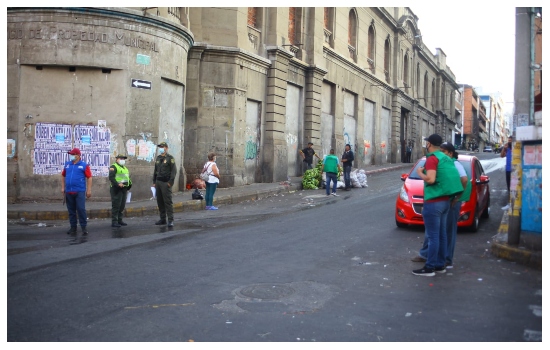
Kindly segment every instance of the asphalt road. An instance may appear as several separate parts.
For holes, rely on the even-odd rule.
[[[478,233],[459,232],[453,270],[433,277],[414,276],[410,271],[423,265],[409,261],[422,245],[423,228],[400,229],[395,226],[394,213],[395,199],[401,184],[400,171],[376,174],[368,177],[369,187],[340,193],[340,197],[325,197],[321,191],[301,191],[248,203],[226,206],[216,212],[208,211],[177,217],[174,232],[182,233],[145,245],[67,262],[32,271],[13,274],[7,277],[7,341],[87,341],[304,342],[337,342],[456,341],[503,342],[537,340],[542,330],[542,272],[493,257],[489,251],[491,237],[496,234],[502,215],[500,207],[507,203],[502,159],[480,153],[485,168],[490,169],[492,210],[489,219],[482,219]],[[26,225],[8,225],[8,235],[31,236],[37,230],[52,235],[51,244],[65,244],[54,222],[51,227],[33,227]],[[129,218],[133,234],[155,234],[163,229],[150,225],[154,218]],[[101,222],[94,222],[96,233],[90,239],[112,239],[113,231]],[[128,230],[118,236],[131,235]]]

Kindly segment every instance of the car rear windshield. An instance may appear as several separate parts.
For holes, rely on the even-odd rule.
[[[409,178],[412,179],[421,180],[421,179],[418,174],[417,171],[418,168],[424,166],[425,162],[425,160],[420,160],[409,174]]]
[[[424,166],[425,162],[425,160],[420,160],[416,165],[413,170],[409,173],[409,177],[410,179],[421,180],[421,179],[418,174],[417,171],[418,168]],[[463,166],[464,167],[469,179],[473,178],[472,177],[471,170],[471,162],[466,160],[463,160],[459,161]]]

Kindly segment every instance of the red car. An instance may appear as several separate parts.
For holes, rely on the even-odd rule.
[[[477,157],[469,155],[459,155],[458,159],[465,169],[472,184],[472,190],[470,200],[462,203],[458,221],[458,227],[465,227],[474,232],[478,231],[480,217],[484,218],[489,217],[490,204],[489,178],[484,172],[482,165]],[[417,162],[409,173],[401,175],[401,179],[404,183],[397,197],[396,204],[395,220],[398,227],[405,227],[409,225],[424,225],[422,214],[423,202],[423,192],[424,182],[417,175],[417,168],[424,165],[425,161],[425,156]]]

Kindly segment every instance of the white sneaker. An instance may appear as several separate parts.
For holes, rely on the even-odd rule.
[[[334,192],[331,194],[334,196],[340,196],[338,195]]]
[[[508,210],[510,206],[508,203],[507,205],[501,208],[503,210]]]

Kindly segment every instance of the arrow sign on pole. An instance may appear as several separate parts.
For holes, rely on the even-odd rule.
[[[139,80],[137,79],[132,79],[132,83],[131,86],[136,88],[145,89],[151,90],[151,87],[152,85],[150,81]]]

